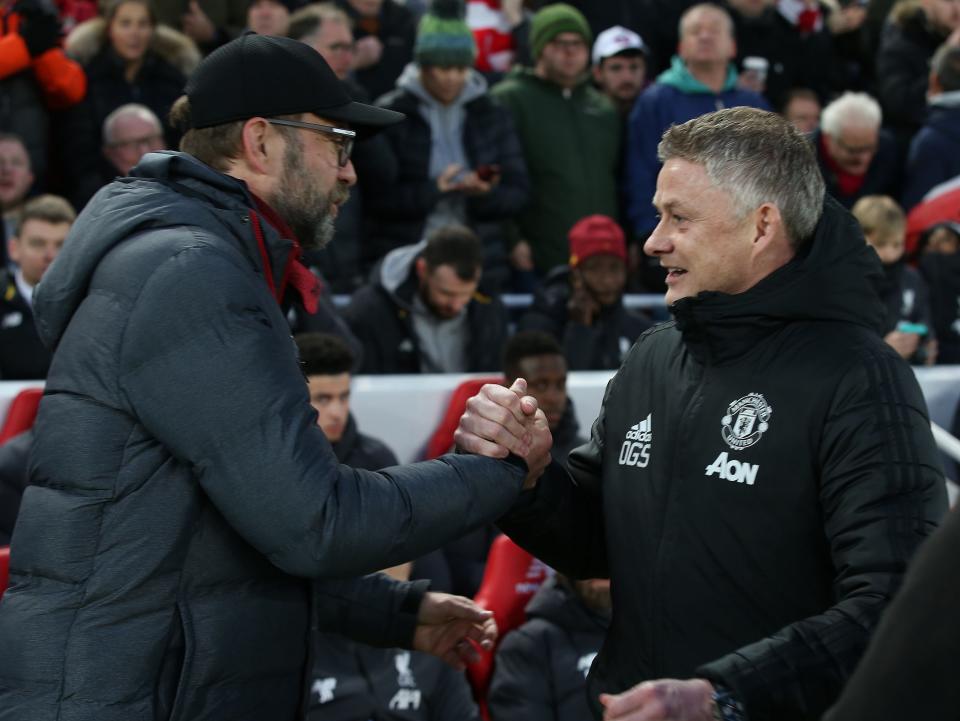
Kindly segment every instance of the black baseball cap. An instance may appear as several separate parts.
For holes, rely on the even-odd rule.
[[[330,120],[346,123],[361,137],[367,137],[404,119],[404,114],[353,101],[342,83],[317,51],[304,43],[289,38],[261,35],[249,32],[215,50],[200,63],[187,82],[186,91],[190,104],[191,128],[203,128],[258,116],[266,117],[311,112]]]

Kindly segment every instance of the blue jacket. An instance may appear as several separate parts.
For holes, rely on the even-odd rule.
[[[960,175],[960,90],[936,97],[931,104],[928,120],[911,142],[905,175],[906,183],[902,199],[904,208],[908,211],[922,200],[925,194],[937,185]]]
[[[756,92],[736,88],[737,72],[731,64],[723,90],[716,94],[692,76],[680,58],[675,55],[671,68],[660,75],[655,82],[639,96],[630,114],[628,122],[626,152],[626,188],[627,214],[637,234],[643,238],[656,226],[656,214],[651,204],[656,188],[656,180],[661,165],[657,157],[657,146],[665,130],[672,124],[679,124],[709,112],[731,107],[746,106],[769,109],[767,101]]]

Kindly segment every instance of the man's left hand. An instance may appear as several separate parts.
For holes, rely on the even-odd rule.
[[[600,701],[604,708],[604,721],[712,721],[714,705],[713,697],[714,689],[710,682],[703,679],[680,680],[670,679],[661,679],[641,683],[625,692],[616,695],[604,694],[600,695]]]
[[[467,664],[479,660],[479,654],[470,642],[474,642],[487,651],[492,649],[497,636],[497,628],[492,612],[484,610],[468,598],[437,592],[427,592],[420,606],[413,644],[414,649],[435,655],[457,670],[463,670]]]

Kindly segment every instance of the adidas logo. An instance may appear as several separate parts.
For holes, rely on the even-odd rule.
[[[652,412],[645,419],[632,426],[625,434],[625,440],[622,446],[618,461],[620,465],[644,468],[649,464],[652,440]]]

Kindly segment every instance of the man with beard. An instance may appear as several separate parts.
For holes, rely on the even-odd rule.
[[[618,25],[608,28],[599,34],[594,43],[592,53],[592,72],[594,81],[600,89],[617,107],[621,117],[625,120],[633,106],[636,99],[645,86],[647,48],[642,39],[637,33]]]
[[[352,101],[318,52],[295,40],[247,34],[211,53],[196,69],[174,114],[184,134],[180,152],[150,153],[130,174],[97,193],[33,296],[38,332],[55,353],[35,426],[31,474],[12,541],[10,585],[0,605],[0,720],[50,721],[55,718],[294,720],[304,699],[311,612],[332,629],[375,643],[428,650],[461,667],[471,638],[489,644],[493,630],[487,616],[469,602],[376,577],[350,577],[401,563],[492,520],[513,502],[529,470],[523,462],[449,456],[437,461],[373,472],[340,465],[317,421],[280,302],[298,293],[310,307],[316,282],[299,262],[300,244],[322,245],[355,176],[350,160],[351,142],[403,117]],[[549,435],[541,413],[542,431],[531,426],[530,441]]]
[[[478,292],[483,265],[482,244],[474,232],[464,226],[448,225],[434,230],[425,241],[391,251],[374,271],[375,280],[355,293],[345,313],[348,323],[364,349],[360,373],[430,373],[494,371],[498,369],[507,325],[506,311],[498,298]]]

